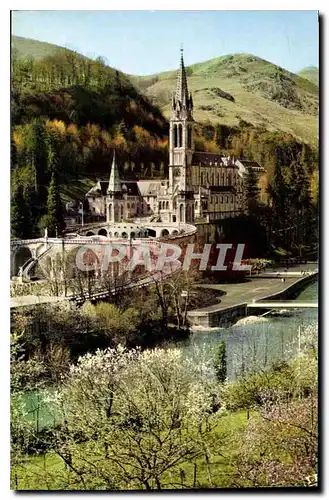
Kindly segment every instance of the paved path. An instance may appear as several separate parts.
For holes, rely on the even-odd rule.
[[[19,307],[36,305],[41,304],[58,302],[63,300],[63,297],[59,296],[60,297],[54,296],[42,296],[32,295],[28,295],[26,296],[21,296],[11,297],[10,302],[10,307],[11,309]]]
[[[195,314],[199,312],[213,312],[222,310],[235,305],[246,303],[251,303],[255,300],[259,300],[272,294],[278,293],[284,290],[292,284],[298,281],[302,277],[302,273],[306,271],[314,272],[317,268],[317,264],[306,264],[294,268],[294,271],[299,271],[298,275],[286,277],[285,282],[281,282],[281,278],[284,268],[275,270],[275,276],[269,277],[256,276],[250,277],[248,281],[240,283],[211,285],[199,285],[200,287],[209,288],[222,291],[226,293],[220,299],[218,304],[195,310],[188,312]],[[281,277],[277,276],[278,272]]]
[[[247,304],[247,309],[254,308],[259,309],[264,308],[269,309],[267,308],[280,309],[291,309],[312,308],[318,308],[318,302],[308,302],[286,301],[276,301],[278,302],[272,301],[262,302],[256,301],[255,303],[251,303]]]

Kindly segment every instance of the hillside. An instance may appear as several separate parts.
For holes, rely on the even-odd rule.
[[[38,60],[48,56],[54,55],[58,50],[62,49],[62,47],[52,44],[45,42],[41,42],[37,40],[30,39],[13,35],[11,39],[11,43],[12,49],[16,51],[18,57],[27,58],[31,57]]]
[[[298,72],[298,75],[310,81],[316,85],[318,86],[319,84],[319,70],[317,67],[313,66],[309,66],[309,67],[304,68]]]
[[[318,119],[318,89],[316,85],[308,80],[285,70],[269,62],[249,54],[235,54],[221,57],[187,67],[187,71],[189,86],[193,94],[194,104],[194,116],[197,121],[204,121],[217,122],[231,126],[237,125],[241,119],[258,126],[274,131],[278,130],[289,133],[306,142],[316,144],[318,135],[317,125]],[[144,77],[130,77],[133,81],[151,100],[159,105],[166,116],[169,116],[172,91],[175,87],[176,71],[172,71]]]

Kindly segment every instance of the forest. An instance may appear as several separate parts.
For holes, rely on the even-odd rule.
[[[63,227],[61,209],[55,207],[63,201],[63,187],[70,187],[67,199],[76,195],[74,188],[81,181],[90,186],[98,178],[108,178],[114,148],[116,152],[121,177],[126,179],[163,178],[168,175],[168,136],[169,124],[159,109],[137,90],[126,75],[107,66],[102,58],[91,60],[71,51],[65,49],[39,60],[18,58],[13,50],[12,59],[12,101],[11,165],[12,237],[27,237],[39,235],[46,225],[54,226],[54,212],[58,213],[59,232]],[[282,232],[282,245],[289,245],[290,234],[283,236],[289,220],[303,220],[304,227],[310,221],[317,225],[319,186],[318,153],[317,149],[298,140],[294,136],[278,131],[270,131],[241,120],[237,127],[229,127],[224,124],[207,122],[195,124],[195,150],[214,152],[258,161],[268,171],[268,191],[270,195],[270,207],[260,207],[262,222],[270,216],[272,229]],[[297,238],[300,246],[307,231],[300,229],[301,236]]]

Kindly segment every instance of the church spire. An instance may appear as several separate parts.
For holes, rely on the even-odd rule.
[[[108,192],[116,192],[121,191],[121,184],[115,158],[115,150],[114,150],[111,170],[108,188]]]
[[[186,118],[191,119],[193,106],[192,97],[188,90],[186,71],[184,63],[183,48],[181,47],[181,52],[180,65],[177,76],[176,90],[173,96],[172,103],[172,109],[173,115],[177,118]]]
[[[176,100],[181,102],[181,104],[187,106],[189,97],[188,93],[188,89],[186,73],[184,62],[183,53],[183,47],[181,47],[181,53],[180,66],[177,77],[176,92],[175,96]]]

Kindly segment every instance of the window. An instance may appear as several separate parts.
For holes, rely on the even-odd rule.
[[[178,145],[178,140],[177,125],[175,124],[173,128],[174,140],[174,147],[176,148]]]
[[[190,150],[192,147],[192,129],[191,125],[189,125],[187,131],[187,145]]]
[[[182,147],[182,124],[179,124],[178,127],[178,147]]]

